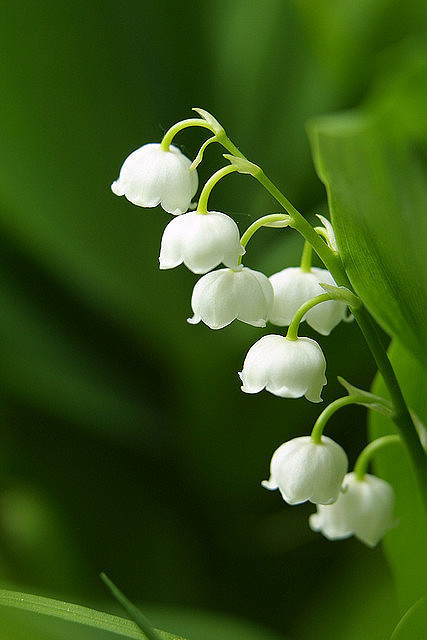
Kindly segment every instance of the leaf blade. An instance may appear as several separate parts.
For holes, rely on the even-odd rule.
[[[402,611],[427,592],[427,549],[425,543],[427,536],[427,517],[424,511],[416,480],[408,459],[391,447],[375,460],[375,472],[390,483],[393,487],[396,495],[396,514],[400,521],[397,527],[388,533],[384,541],[384,548],[393,573]],[[389,356],[401,383],[406,400],[424,423],[427,417],[427,399],[425,393],[427,381],[427,372],[413,356],[398,343],[394,342],[389,350]],[[371,413],[369,417],[369,432],[372,439],[397,432],[394,426],[385,416],[378,413]],[[381,377],[377,376],[372,388],[373,393],[387,396],[387,390]]]
[[[390,130],[384,130],[380,120],[364,112],[351,112],[317,119],[310,124],[309,131],[316,169],[327,190],[332,220],[344,265],[354,288],[376,319],[387,332],[401,341],[417,357],[427,362],[427,327],[424,319],[427,313],[427,274],[423,255],[427,226],[424,209],[427,198],[427,190],[420,179],[420,169],[403,141],[396,138]]]
[[[101,579],[116,599],[121,605],[129,616],[143,632],[149,640],[161,640],[160,636],[142,612],[131,602],[128,599],[109,578],[103,571],[100,575]]]
[[[391,640],[418,640],[424,636],[427,626],[427,596],[419,599],[403,616],[396,627],[390,639]]]
[[[140,630],[134,622],[117,616],[79,605],[41,596],[1,589],[0,594],[0,606],[4,606],[21,609],[33,613],[51,616],[67,621],[76,623],[106,631],[112,632],[124,637],[136,640],[147,640],[147,636]],[[157,631],[164,640],[184,640],[178,636],[162,631]]]

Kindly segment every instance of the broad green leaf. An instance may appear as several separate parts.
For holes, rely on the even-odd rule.
[[[394,446],[380,453],[375,461],[375,471],[393,486],[396,496],[396,507],[395,512],[399,522],[395,529],[389,532],[384,540],[384,547],[394,575],[401,607],[405,609],[427,592],[427,519],[414,475],[408,459],[402,453],[402,449]],[[389,351],[390,358],[400,381],[406,399],[409,405],[424,423],[427,421],[427,396],[425,392],[427,384],[427,372],[409,352],[397,343],[393,343]],[[394,425],[384,416],[373,412],[369,417],[370,434],[373,439],[396,431]],[[387,391],[381,378],[377,376],[372,391],[378,395],[387,396]]]
[[[392,635],[390,640],[421,640],[427,637],[427,596],[425,596],[419,600],[406,612],[396,627]]]
[[[116,616],[78,605],[48,598],[29,594],[5,590],[0,590],[0,605],[20,609],[34,613],[57,617],[67,621],[72,622],[99,629],[116,633],[127,638],[138,639],[144,640],[147,637],[140,631],[135,623],[129,620]],[[177,636],[161,631],[158,632],[164,640],[183,640]]]
[[[354,288],[382,327],[399,340],[418,358],[427,362],[427,270],[425,264],[425,240],[427,236],[427,217],[425,213],[427,198],[427,187],[420,167],[403,140],[393,133],[389,122],[385,128],[380,120],[364,112],[352,112],[318,119],[309,126],[316,169],[327,190],[331,215],[344,265]]]

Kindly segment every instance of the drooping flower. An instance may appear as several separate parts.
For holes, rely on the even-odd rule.
[[[270,490],[279,489],[284,500],[290,505],[299,504],[307,501],[324,505],[333,503],[337,500],[344,476],[348,468],[348,460],[345,452],[341,446],[326,436],[322,436],[320,443],[314,443],[310,436],[301,436],[293,439],[281,445],[273,455],[270,467],[270,477],[268,481],[263,481],[261,485]]]
[[[195,324],[202,321],[212,329],[219,329],[225,327],[235,319],[257,327],[264,327],[273,301],[273,290],[268,278],[260,272],[244,267],[239,272],[231,269],[222,269],[205,274],[196,284],[193,291],[191,303],[194,314],[193,318],[187,320],[191,323]]]
[[[193,211],[173,219],[166,227],[163,234],[159,260],[161,269],[173,268],[183,263],[193,272],[199,274],[207,273],[222,262],[228,267],[237,271],[242,269],[238,258],[244,254],[245,250],[240,243],[239,229],[233,219],[223,213],[214,211],[203,214]]]
[[[304,396],[311,402],[321,402],[321,391],[327,381],[325,376],[326,362],[322,351],[317,342],[309,338],[303,337],[294,340],[278,335],[271,334],[263,337],[250,348],[245,359],[242,371],[239,375],[243,383],[242,390],[247,393],[257,393],[264,388],[271,393],[281,397],[296,398]]]
[[[312,267],[309,272],[304,272],[298,267],[290,267],[272,275],[270,279],[274,292],[273,307],[269,318],[272,323],[281,326],[288,326],[298,308],[307,301],[325,292],[319,283],[324,283],[336,286],[335,281],[328,270]],[[310,326],[323,335],[329,335],[330,331],[341,321],[345,318],[347,307],[345,303],[335,300],[331,300],[320,303],[308,311],[304,318]]]
[[[359,480],[354,473],[349,473],[344,477],[343,489],[335,503],[330,505],[319,505],[316,513],[311,515],[309,519],[310,526],[315,532],[320,532],[330,540],[339,540],[354,536],[369,547],[373,547],[377,544],[387,531],[395,526],[396,522],[393,517],[394,499],[394,491],[389,483],[373,475],[365,474],[363,478]]]
[[[134,204],[143,207],[154,207],[160,204],[165,211],[174,215],[182,214],[187,211],[198,186],[198,178],[196,170],[190,171],[191,162],[179,149],[172,145],[166,150],[162,149],[160,144],[154,143],[149,143],[132,152],[124,162],[121,168],[119,177],[111,186],[113,193],[120,196],[125,195],[128,200]]]

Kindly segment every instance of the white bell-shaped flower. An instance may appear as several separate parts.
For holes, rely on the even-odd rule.
[[[223,213],[214,211],[203,214],[193,211],[173,219],[166,227],[163,234],[159,260],[161,269],[173,268],[183,263],[192,271],[197,274],[207,273],[222,262],[229,268],[239,271],[243,268],[239,263],[239,257],[244,254],[245,250],[240,243],[240,236],[238,227],[232,218]]]
[[[298,308],[307,301],[325,292],[319,283],[324,283],[336,286],[336,282],[328,270],[312,267],[310,272],[304,272],[298,267],[290,267],[272,275],[270,279],[274,292],[274,301],[269,320],[274,324],[280,326],[288,326]],[[329,335],[330,331],[346,316],[347,305],[340,301],[333,300],[320,303],[308,311],[303,318],[314,329],[323,335]]]
[[[313,442],[310,436],[303,436],[291,440],[281,445],[273,455],[270,467],[270,480],[261,482],[264,487],[271,490],[279,489],[284,500],[291,505],[298,504],[308,501],[317,504],[327,505],[336,501],[340,491],[343,479],[348,469],[348,460],[345,452],[341,446],[326,436],[322,436],[320,444]]]
[[[325,376],[326,362],[322,351],[317,342],[309,338],[303,337],[293,341],[279,335],[267,335],[258,340],[249,350],[245,359],[242,371],[239,375],[243,383],[242,390],[247,393],[257,393],[264,388],[275,396],[294,398],[305,396],[310,402],[321,402],[321,391],[327,381]]]
[[[195,324],[202,321],[212,329],[220,329],[226,326],[236,319],[251,325],[259,327],[265,326],[273,300],[273,289],[267,277],[260,272],[243,267],[241,271],[235,271],[231,269],[222,269],[208,273],[201,278],[196,284],[193,291],[191,302],[194,315],[188,322]]]
[[[338,540],[347,538],[353,535],[368,546],[374,547],[390,528],[394,527],[396,523],[393,517],[394,499],[394,491],[389,483],[373,475],[365,474],[362,480],[357,479],[354,473],[350,473],[345,476],[342,491],[335,503],[327,506],[321,505],[317,506],[317,513],[311,515],[309,519],[310,527],[315,531],[319,531],[330,540]]]
[[[198,186],[198,178],[196,170],[190,171],[191,162],[179,149],[171,144],[169,150],[162,149],[159,143],[151,143],[143,146],[131,153],[122,165],[119,177],[111,186],[112,192],[119,196],[125,195],[128,200],[134,204],[143,207],[154,207],[160,204],[165,211],[174,215],[182,214],[187,211]]]

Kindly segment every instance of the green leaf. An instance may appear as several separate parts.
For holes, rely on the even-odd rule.
[[[408,460],[398,448],[391,447],[380,453],[375,461],[375,472],[393,486],[396,496],[396,515],[399,520],[398,526],[387,534],[384,541],[384,547],[395,579],[398,595],[402,609],[405,609],[427,592],[427,519],[412,468]],[[413,356],[398,343],[393,343],[389,351],[389,356],[401,383],[406,400],[424,423],[427,417],[427,398],[425,391],[427,384],[427,372]],[[373,413],[369,416],[370,435],[372,439],[397,432],[392,422],[381,414]],[[384,396],[387,392],[381,377],[377,376],[373,386],[373,393]]]
[[[396,627],[392,635],[390,640],[421,640],[426,637],[427,623],[427,596],[424,597],[418,600],[403,616]]]
[[[398,339],[417,357],[427,362],[427,271],[425,267],[425,239],[427,235],[427,218],[425,211],[427,188],[423,182],[421,170],[406,144],[393,131],[388,116],[386,128],[380,119],[363,112],[353,112],[317,119],[310,127],[310,134],[317,171],[327,190],[332,219],[340,252],[351,283],[370,311],[385,330]]]
[[[122,606],[130,617],[145,634],[149,640],[161,640],[159,634],[152,626],[148,620],[137,607],[136,607],[129,600],[116,586],[108,577],[105,573],[101,573],[100,576],[102,580],[117,600]]]
[[[139,630],[136,624],[132,621],[116,616],[78,605],[49,598],[23,593],[6,590],[0,590],[0,605],[16,608],[35,613],[54,617],[106,631],[113,632],[124,637],[139,640],[147,640],[147,636]],[[160,637],[164,640],[183,640],[179,637],[159,630]]]

